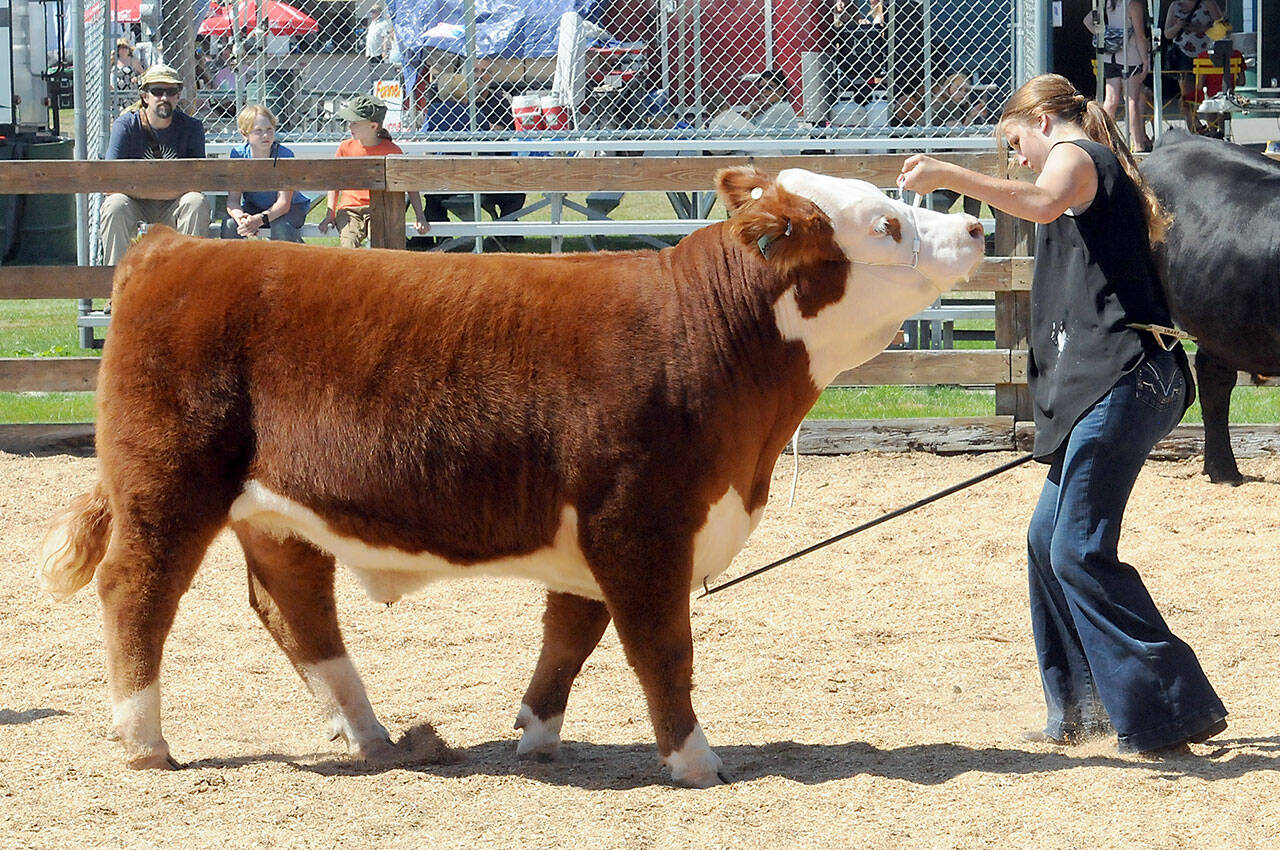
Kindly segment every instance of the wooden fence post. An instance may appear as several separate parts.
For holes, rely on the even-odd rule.
[[[371,247],[405,250],[406,246],[405,223],[406,193],[398,191],[378,191],[374,190],[370,192],[371,204],[370,230],[369,238]]]
[[[995,292],[995,343],[997,348],[1027,350],[1030,328],[1030,292],[1023,290]],[[1032,254],[1035,233],[1034,224],[995,210],[995,251],[1000,256],[1028,256]],[[1034,419],[1029,388],[1023,383],[996,384],[995,389],[997,415],[1012,415],[1015,423]],[[998,166],[1001,177],[1009,177],[1008,157],[1001,155]]]

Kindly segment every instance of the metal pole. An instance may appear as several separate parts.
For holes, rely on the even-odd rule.
[[[922,35],[923,43],[921,47],[923,54],[923,90],[924,108],[922,118],[925,126],[933,126],[932,44],[931,31],[932,5],[931,0],[922,0]]]
[[[1104,44],[1106,23],[1105,16],[1105,0],[1093,0],[1094,31],[1093,35],[1095,82],[1095,100],[1101,103],[1105,97],[1105,90],[1104,63],[1102,49]],[[1127,4],[1128,0],[1124,0]]]
[[[764,70],[772,68],[774,64],[774,7],[773,0],[765,0],[764,9],[764,45],[765,53]]]
[[[71,22],[72,82],[74,110],[74,132],[73,155],[76,160],[87,160],[87,147],[86,60],[84,12],[84,0],[71,0]],[[75,195],[77,252],[77,265],[86,266],[90,264],[88,223],[89,219],[88,196],[82,192]],[[91,348],[93,343],[93,329],[81,326],[78,330],[78,340],[80,348]],[[86,315],[92,308],[92,300],[80,299],[77,305],[79,315]],[[59,107],[55,102],[54,109]]]
[[[477,17],[475,0],[464,0],[463,8],[464,14],[464,35],[466,46],[466,54],[464,58],[464,82],[468,95],[468,123],[473,133],[478,127],[478,93],[476,83],[476,66],[477,54],[476,31]],[[479,224],[482,217],[479,193],[473,193],[472,198],[473,220]],[[483,236],[476,235],[473,244],[473,253],[483,253]]]
[[[1152,22],[1151,31],[1149,35],[1149,44],[1152,51],[1153,99],[1153,126],[1152,141],[1158,141],[1163,131],[1163,104],[1164,100],[1163,89],[1162,47],[1163,41],[1162,23],[1157,18],[1158,6],[1154,0],[1148,0],[1147,5],[1148,13]]]

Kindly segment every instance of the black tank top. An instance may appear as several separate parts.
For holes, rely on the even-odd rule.
[[[1138,366],[1145,355],[1160,350],[1151,333],[1127,328],[1128,323],[1171,324],[1170,313],[1154,267],[1140,193],[1110,147],[1090,140],[1073,140],[1093,161],[1098,177],[1097,195],[1085,211],[1077,215],[1065,214],[1038,229],[1031,302],[1031,332],[1028,373],[1036,427],[1033,454],[1045,462],[1061,447],[1077,421],[1124,375]],[[1180,344],[1173,349],[1187,379],[1186,404],[1194,397],[1191,373]]]

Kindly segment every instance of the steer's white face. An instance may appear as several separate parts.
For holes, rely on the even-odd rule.
[[[803,341],[810,353],[811,373],[816,386],[823,387],[841,371],[858,365],[885,348],[904,320],[930,304],[942,293],[967,278],[983,258],[984,240],[980,223],[970,215],[940,213],[895,201],[867,182],[817,174],[799,169],[786,169],[776,179],[781,188],[812,201],[831,221],[835,242],[852,264],[843,296],[811,316],[803,316],[791,291],[775,304],[775,316],[785,337]]]

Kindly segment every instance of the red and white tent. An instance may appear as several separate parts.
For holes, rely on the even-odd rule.
[[[268,32],[273,35],[303,35],[318,32],[319,26],[315,19],[294,7],[279,0],[245,0],[227,7],[219,7],[215,4],[210,4],[211,14],[198,26],[199,35],[220,36],[230,35],[233,29],[252,30],[257,26],[260,14],[264,14],[268,25]],[[130,0],[117,0],[117,2],[130,2]]]

